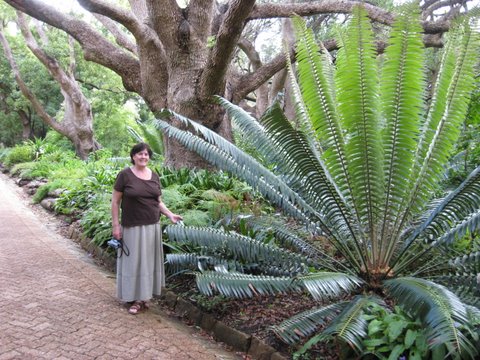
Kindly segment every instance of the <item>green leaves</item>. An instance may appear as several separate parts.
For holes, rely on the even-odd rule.
[[[429,344],[433,347],[445,344],[460,352],[465,351],[473,356],[476,352],[475,348],[471,342],[459,328],[458,324],[468,324],[467,308],[457,296],[442,286],[422,279],[408,278],[399,278],[386,281],[385,285],[391,295],[408,311],[421,319],[428,327],[428,332],[427,337]]]
[[[414,321],[398,307],[395,307],[393,313],[375,304],[371,305],[369,313],[363,317],[369,320],[367,338],[362,342],[366,352],[374,354],[382,358],[394,359],[396,360],[402,355],[408,354],[408,358],[417,358],[421,359],[426,357],[428,350],[428,346],[424,332],[420,321]]]

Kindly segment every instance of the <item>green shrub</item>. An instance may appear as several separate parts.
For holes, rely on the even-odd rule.
[[[183,210],[188,208],[191,201],[189,197],[183,194],[179,191],[178,186],[170,186],[170,187],[162,189],[162,200],[169,209],[174,212],[180,212]]]
[[[16,164],[20,163],[29,162],[34,160],[34,154],[32,150],[31,146],[23,144],[24,145],[18,145],[11,149],[6,156],[4,164],[9,168]]]
[[[369,314],[363,315],[364,319],[368,321],[368,332],[367,337],[362,341],[367,353],[373,354],[381,358],[396,359],[403,355],[405,358],[422,360],[426,358],[428,353],[428,348],[426,334],[420,320],[412,320],[400,307],[395,307],[393,312],[388,312],[383,308],[373,303]]]
[[[186,225],[191,226],[198,226],[198,227],[210,225],[212,221],[208,213],[203,211],[192,209],[194,210],[188,210],[183,213],[182,214],[183,220]]]
[[[10,169],[10,173],[15,176],[18,176],[23,179],[33,179],[34,177],[32,174],[32,170],[35,166],[35,161],[30,161],[32,162],[28,162],[18,163],[16,164]]]
[[[80,223],[82,227],[84,235],[91,239],[93,243],[99,246],[105,246],[105,244],[111,237],[112,228],[110,210],[111,198],[111,194],[107,193],[104,193],[94,197],[89,206],[83,214]]]
[[[63,179],[57,179],[55,180],[47,183],[39,187],[34,195],[32,199],[34,203],[38,203],[42,201],[46,196],[47,198],[48,193],[57,189],[67,189],[70,185],[71,187],[71,183],[69,180]]]

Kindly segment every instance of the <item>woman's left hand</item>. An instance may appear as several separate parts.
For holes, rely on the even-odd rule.
[[[170,220],[171,222],[175,224],[180,221],[183,220],[183,217],[179,215],[171,213],[167,216]]]

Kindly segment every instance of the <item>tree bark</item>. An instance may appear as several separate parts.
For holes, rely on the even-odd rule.
[[[31,120],[30,118],[25,111],[21,109],[16,112],[18,113],[22,126],[22,140],[27,140],[32,138],[33,136],[33,130],[31,126]]]

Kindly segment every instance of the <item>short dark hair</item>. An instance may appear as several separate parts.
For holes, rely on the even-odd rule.
[[[132,164],[135,164],[133,158],[134,155],[144,150],[147,150],[148,153],[150,158],[152,157],[153,153],[149,145],[143,142],[141,142],[133,146],[130,152],[130,156]]]

